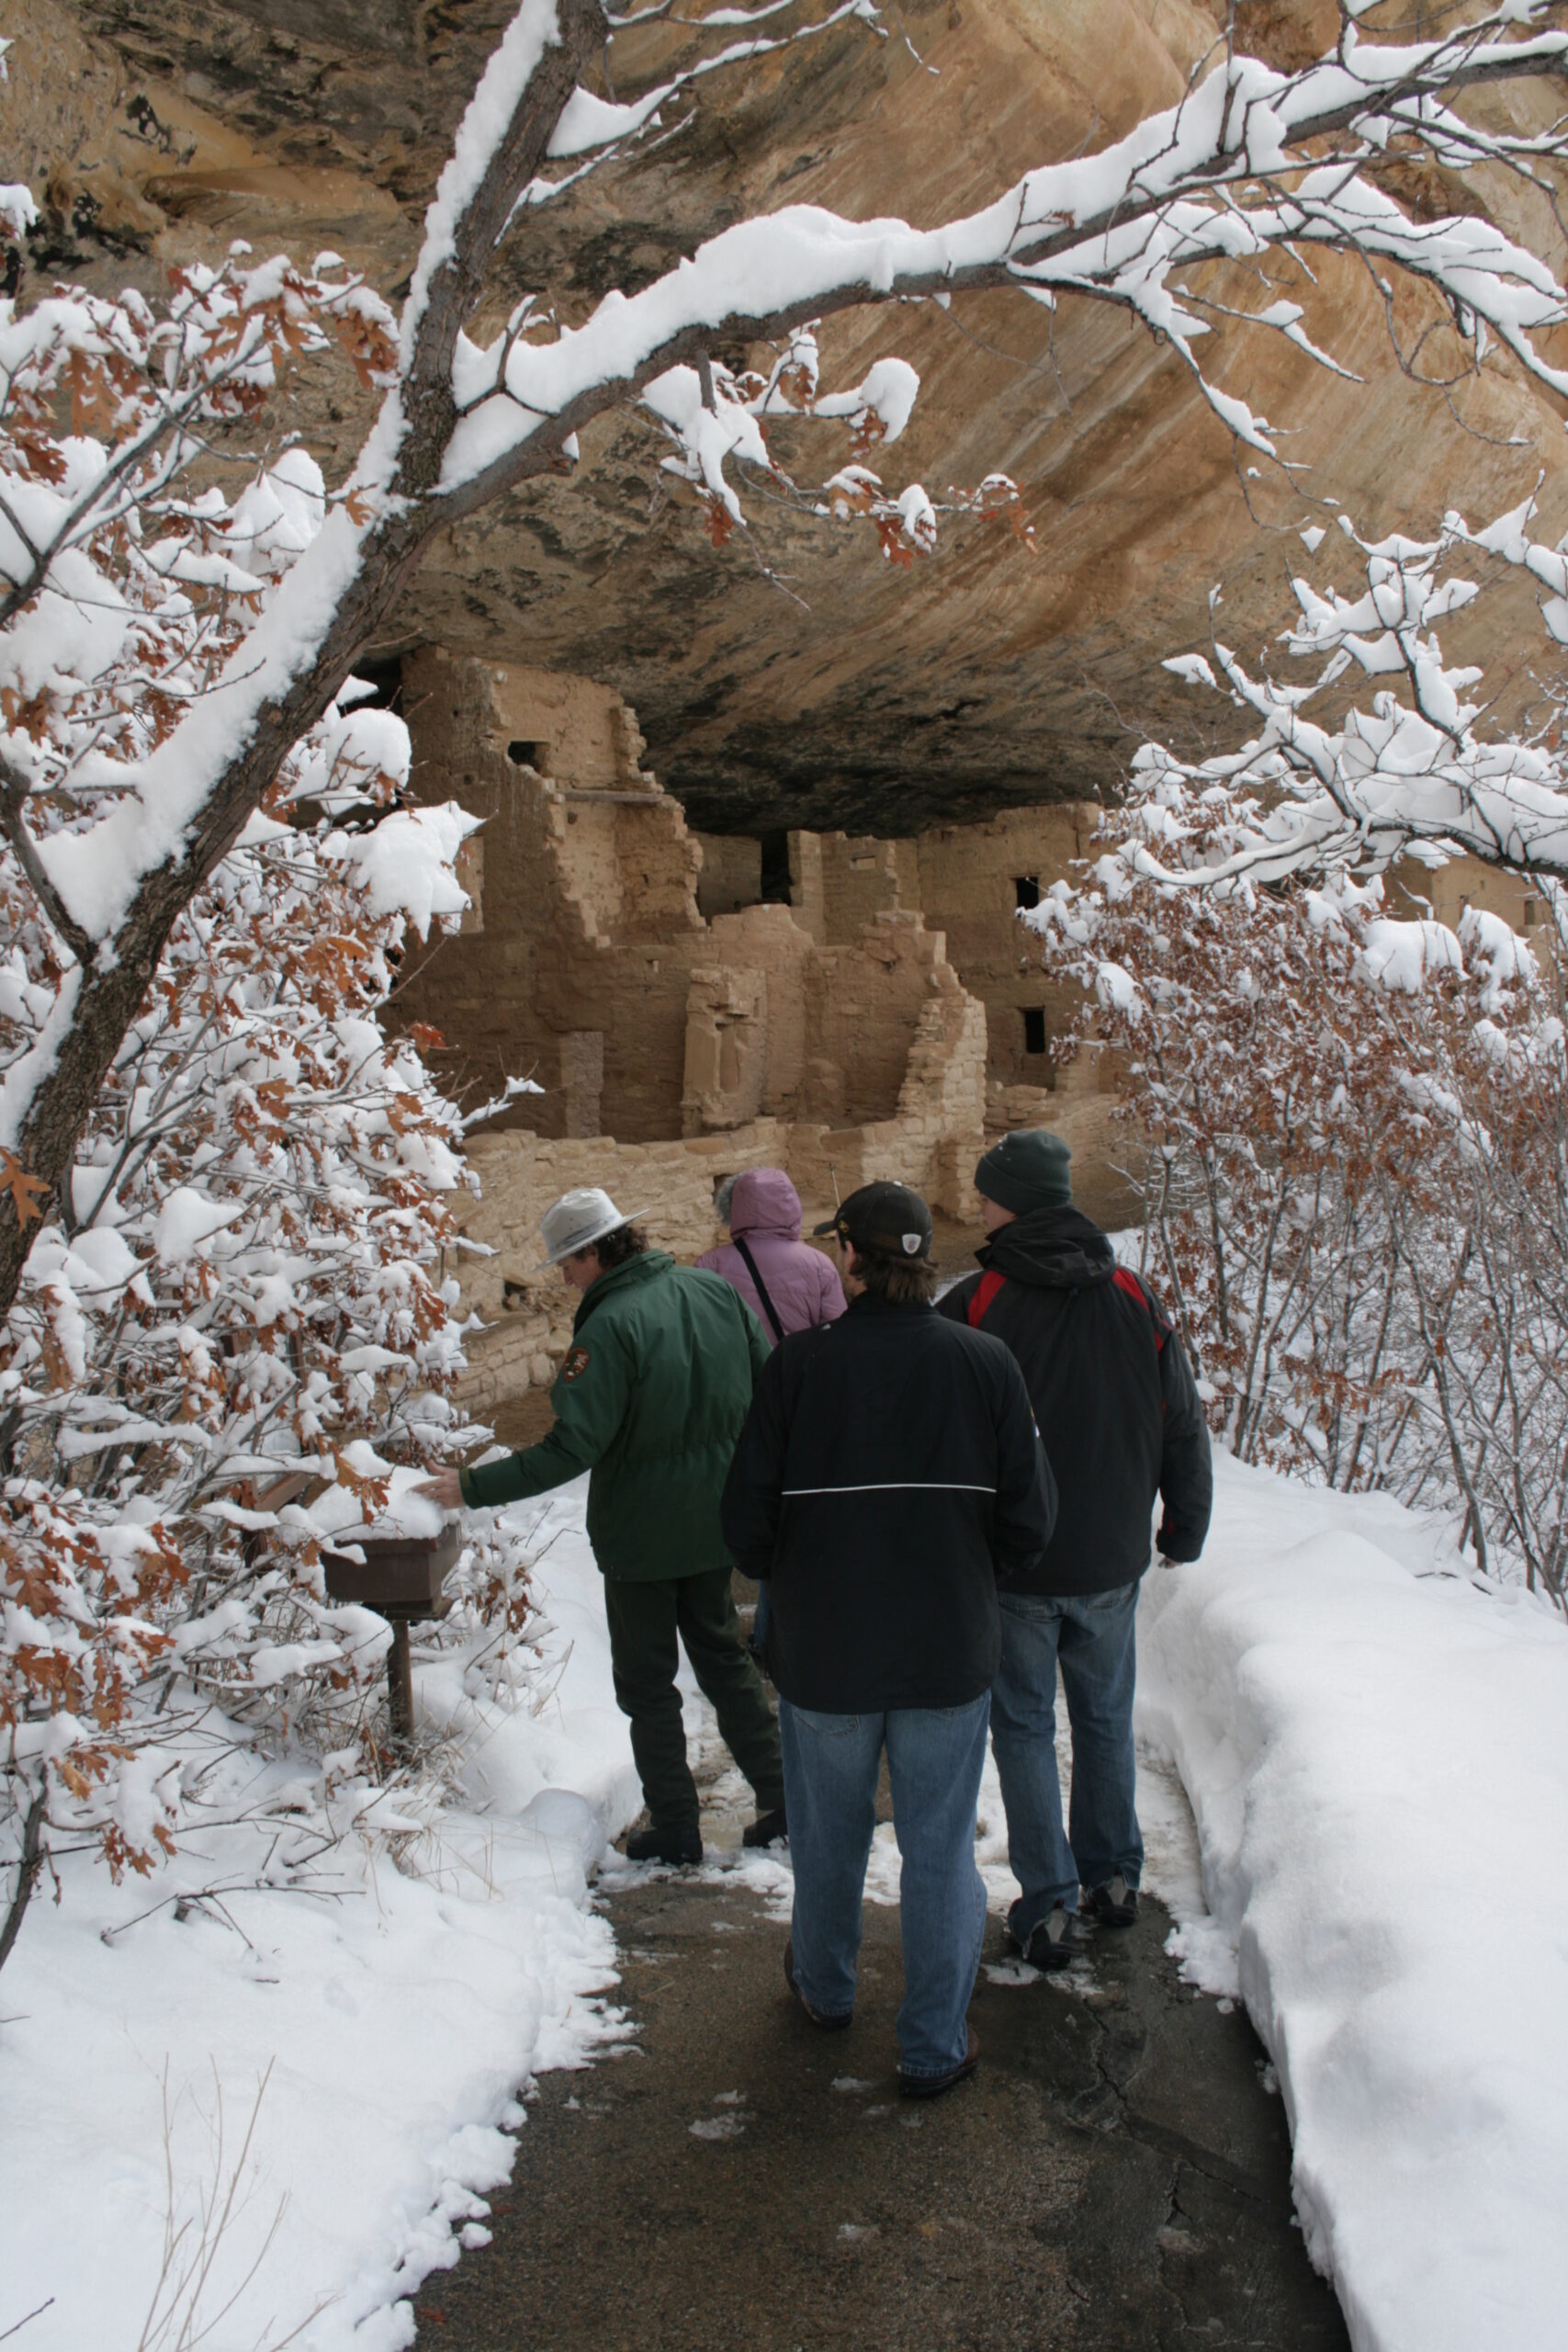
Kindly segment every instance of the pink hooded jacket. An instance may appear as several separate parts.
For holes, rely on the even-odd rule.
[[[746,1238],[786,1334],[838,1318],[844,1313],[846,1303],[838,1272],[824,1253],[799,1241],[802,1206],[792,1182],[782,1170],[767,1168],[745,1171],[736,1180],[730,1202],[729,1231]],[[739,1251],[731,1241],[698,1258],[697,1267],[716,1272],[731,1285],[760,1322],[771,1348],[774,1333]]]

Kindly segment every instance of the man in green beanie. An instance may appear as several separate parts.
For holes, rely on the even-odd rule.
[[[1001,1589],[1002,1658],[992,1694],[991,1732],[1007,1815],[1010,1864],[1022,1890],[1010,1915],[1009,1930],[1033,1966],[1065,1968],[1078,1949],[1079,1904],[1101,1926],[1126,1927],[1135,1917],[1143,1848],[1135,1810],[1132,1716],[1135,1670],[1134,1620],[1140,1580],[1151,1556],[1151,1521],[1156,1496],[1164,1501],[1157,1545],[1168,1561],[1197,1559],[1210,1522],[1212,1473],[1208,1435],[1193,1377],[1172,1325],[1140,1278],[1116,1263],[1109,1238],[1072,1204],[1069,1147],[1046,1129],[1011,1133],[982,1158],[975,1172],[989,1238],[977,1254],[983,1270],[944,1295],[938,1311],[1001,1338],[1018,1359],[1060,1494],[1055,1532],[1034,1566]],[[1065,1831],[1055,1747],[1055,1697],[1059,1666],[1072,1728],[1073,1765],[1069,1818]]]
[[[702,1860],[697,1793],[687,1761],[677,1673],[679,1635],[727,1744],[756,1793],[760,1816],[742,1833],[747,1845],[764,1845],[786,1834],[779,1730],[755,1664],[743,1646],[731,1590],[731,1555],[719,1523],[719,1498],[769,1342],[729,1284],[652,1250],[604,1191],[583,1187],[555,1201],[540,1221],[547,1258],[580,1297],[572,1336],[551,1396],[557,1421],[542,1442],[496,1463],[436,1475],[421,1490],[446,1505],[490,1508],[546,1492],[590,1471],[587,1531],[604,1577],[616,1702],[631,1721],[632,1747],[652,1826],[627,1838],[627,1858],[677,1864]]]

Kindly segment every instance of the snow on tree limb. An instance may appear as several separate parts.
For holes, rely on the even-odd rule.
[[[1568,134],[1524,139],[1464,124],[1450,102],[1467,87],[1564,71],[1568,34],[1529,29],[1536,10],[1509,6],[1438,40],[1382,46],[1347,27],[1333,55],[1293,75],[1228,52],[1184,97],[1101,152],[1032,171],[980,212],[929,231],[795,206],[727,231],[634,297],[610,293],[587,321],[543,341],[517,327],[483,350],[465,336],[498,246],[556,153],[639,135],[653,117],[603,116],[577,92],[609,24],[596,0],[522,0],[475,90],[435,195],[400,322],[365,287],[290,278],[286,263],[193,285],[175,331],[187,399],[244,401],[280,338],[331,330],[388,390],[356,466],[280,584],[264,580],[259,608],[198,693],[187,680],[158,740],[81,756],[75,813],[30,845],[68,953],[92,945],[72,1022],[49,1056],[31,1049],[7,1073],[3,1141],[32,1175],[54,1189],[175,921],[235,841],[291,748],[315,726],[434,532],[505,490],[574,461],[579,429],[615,404],[647,394],[721,541],[741,514],[728,460],[763,461],[759,419],[776,411],[784,379],[753,383],[716,366],[711,344],[779,339],[797,350],[813,320],[847,308],[1007,287],[1038,301],[1073,296],[1122,307],[1168,341],[1231,432],[1271,454],[1272,428],[1204,374],[1202,267],[1311,244],[1354,252],[1429,283],[1451,307],[1461,334],[1493,333],[1548,385],[1564,383],[1534,340],[1568,313],[1568,300],[1540,260],[1473,220],[1412,223],[1362,170],[1409,148],[1461,169],[1485,161],[1525,172],[1568,151]],[[0,543],[9,527],[20,552],[0,560],[21,603],[13,631],[51,595],[80,615],[94,604],[69,570],[184,460],[183,411],[136,415],[137,461],[110,435],[97,441],[104,485],[69,484],[40,542],[1,484]],[[902,427],[912,379],[886,364],[857,393],[855,460],[808,502],[821,514],[870,517],[894,561],[930,548],[938,511],[918,483],[889,492],[859,460]],[[197,518],[166,565],[243,589],[243,551]],[[130,305],[113,318],[76,298],[67,321],[98,334],[100,375],[155,332]],[[39,721],[21,693],[0,706],[0,745],[18,772],[38,775]],[[13,1295],[26,1248],[0,1205],[0,1306]],[[1315,353],[1294,305],[1270,300],[1250,321]],[[38,317],[0,301],[0,408],[15,339]],[[988,483],[956,505],[998,512],[1017,492]],[[844,398],[813,390],[796,412],[826,420]],[[858,6],[784,28],[779,38],[807,38]],[[724,11],[697,24],[697,39],[728,24]]]
[[[1228,426],[1253,447],[1275,455],[1269,426],[1206,380],[1190,346],[1208,329],[1184,307],[1174,272],[1305,243],[1360,251],[1424,279],[1500,337],[1529,369],[1557,390],[1568,391],[1568,376],[1540,354],[1531,339],[1568,316],[1568,297],[1543,261],[1472,217],[1415,223],[1357,167],[1382,158],[1395,134],[1453,161],[1507,160],[1522,148],[1561,155],[1568,137],[1523,142],[1467,126],[1441,101],[1452,89],[1568,69],[1568,32],[1489,41],[1474,28],[1436,41],[1383,49],[1348,38],[1339,54],[1288,76],[1243,55],[1225,60],[1180,101],[1100,153],[1031,172],[981,211],[926,232],[897,220],[852,220],[804,205],[735,225],[631,298],[612,291],[583,326],[546,345],[520,342],[462,354],[464,421],[449,450],[441,482],[457,511],[532,470],[523,454],[532,435],[578,430],[603,406],[606,386],[635,392],[694,352],[703,335],[770,339],[815,316],[858,304],[998,288],[1082,295],[1127,308],[1176,346]],[[1311,356],[1327,358],[1301,334],[1295,307],[1269,304],[1251,322],[1284,333]],[[1313,144],[1341,136],[1341,153],[1324,163]]]
[[[1491,326],[1546,382],[1568,390],[1568,377],[1535,354],[1529,336],[1568,314],[1568,300],[1545,266],[1483,221],[1410,222],[1389,198],[1342,163],[1313,166],[1288,190],[1257,187],[1299,167],[1303,142],[1349,130],[1363,155],[1382,149],[1392,129],[1435,146],[1456,134],[1441,96],[1454,86],[1562,67],[1568,33],[1488,41],[1476,28],[1438,41],[1382,48],[1347,37],[1338,54],[1292,76],[1231,57],[1180,101],[1100,153],[1033,171],[981,212],[930,232],[896,220],[848,221],[815,207],[793,207],[726,232],[635,296],[608,295],[585,324],[546,344],[509,339],[503,363],[458,336],[512,204],[575,97],[575,64],[551,0],[524,0],[479,81],[430,209],[400,334],[404,381],[392,390],[349,490],[218,686],[136,777],[136,800],[103,821],[98,837],[70,835],[51,847],[51,877],[73,922],[107,941],[125,920],[139,877],[177,853],[250,725],[311,663],[378,540],[407,538],[389,516],[403,498],[434,492],[452,517],[554,460],[565,437],[627,392],[645,388],[661,411],[658,382],[715,332],[761,339],[848,304],[1010,284],[1090,295],[1126,306],[1172,342],[1233,431],[1272,455],[1269,424],[1204,380],[1190,346],[1205,326],[1182,306],[1171,274],[1207,260],[1254,258],[1274,245],[1311,242],[1356,246],[1427,279]],[[694,453],[710,489],[739,514],[722,459],[759,452],[738,415],[722,449]],[[596,0],[572,0],[568,34],[585,50],[602,28]],[[1470,154],[1507,153],[1510,141],[1464,130]],[[1274,304],[1258,320],[1302,341],[1294,317]],[[712,439],[714,424],[694,412],[694,438]],[[421,480],[440,439],[436,481]]]
[[[1551,633],[1568,627],[1568,540],[1550,548],[1528,537],[1533,498],[1479,532],[1451,514],[1435,538],[1361,540],[1343,516],[1340,528],[1359,557],[1365,590],[1350,596],[1293,578],[1298,617],[1282,639],[1292,657],[1312,663],[1317,674],[1303,684],[1256,673],[1216,636],[1211,656],[1175,656],[1165,665],[1190,684],[1223,691],[1263,724],[1238,750],[1201,760],[1184,759],[1160,743],[1144,744],[1133,759],[1133,803],[1143,814],[1121,854],[1140,876],[1173,888],[1211,889],[1242,880],[1274,881],[1303,871],[1374,870],[1422,844],[1440,860],[1464,853],[1488,862],[1568,878],[1568,765],[1558,724],[1525,732],[1506,724],[1484,729],[1480,670],[1445,661],[1437,629],[1481,594],[1479,583],[1451,571],[1452,559],[1480,550],[1526,572],[1550,591],[1541,612]],[[1354,667],[1377,685],[1369,705],[1321,721],[1307,707]],[[1201,854],[1178,812],[1191,791],[1206,800]]]

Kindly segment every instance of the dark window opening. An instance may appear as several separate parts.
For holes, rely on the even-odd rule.
[[[353,785],[345,781],[323,797],[301,796],[288,802],[285,815],[297,829],[309,832],[326,820],[341,831],[359,833],[373,830],[386,814],[387,801],[361,794]],[[340,693],[340,707],[347,710],[384,709],[402,718],[404,707],[401,659],[396,657],[358,660]],[[394,796],[400,803],[411,798],[406,786]]]
[[[787,830],[762,833],[760,837],[761,863],[761,901],[789,904],[791,877]]]
[[[507,748],[508,758],[514,764],[530,767],[541,775],[545,773],[548,746],[543,741],[519,740],[509,741]]]
[[[353,707],[388,709],[401,717],[404,711],[401,658],[394,657],[389,659],[358,661],[354,666],[352,676],[373,690],[369,695],[356,697]]]
[[[1045,1012],[1041,1007],[1028,1007],[1022,1009],[1025,1053],[1029,1055],[1043,1055],[1047,1049]]]
[[[1014,876],[1016,907],[1020,910],[1032,910],[1037,907],[1040,901],[1040,889],[1038,877],[1032,876]]]

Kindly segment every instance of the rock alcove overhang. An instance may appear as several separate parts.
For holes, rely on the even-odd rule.
[[[824,332],[827,373],[841,385],[892,349],[920,369],[922,400],[882,471],[940,494],[999,469],[1016,480],[1037,542],[1031,555],[998,525],[950,524],[934,557],[908,569],[886,563],[871,533],[813,524],[749,490],[758,546],[709,547],[690,501],[660,492],[661,442],[637,415],[612,415],[586,434],[578,478],[536,485],[438,539],[378,650],[432,639],[459,652],[581,672],[616,685],[638,712],[652,764],[703,829],[761,833],[797,825],[900,834],[1020,804],[1115,795],[1136,741],[1151,734],[1192,749],[1230,716],[1161,671],[1163,656],[1208,643],[1210,589],[1223,582],[1224,633],[1253,659],[1283,619],[1312,497],[1334,497],[1365,526],[1422,528],[1455,503],[1482,516],[1514,503],[1546,469],[1548,522],[1568,526],[1564,437],[1555,404],[1500,361],[1450,400],[1411,383],[1391,361],[1382,305],[1360,270],[1321,271],[1337,348],[1362,379],[1348,385],[1259,338],[1213,347],[1224,383],[1290,425],[1300,482],[1252,477],[1176,361],[1118,314],[1067,302],[1054,320],[1017,298],[986,296],[954,310],[852,311]],[[39,131],[56,183],[57,266],[108,281],[248,237],[259,251],[335,242],[390,292],[403,282],[446,142],[511,0],[30,0],[17,33],[69,85]],[[904,0],[913,47],[853,26],[709,85],[690,127],[655,153],[610,166],[529,221],[497,269],[495,317],[526,287],[547,287],[569,320],[745,214],[795,200],[931,221],[985,203],[1028,165],[1111,138],[1179,96],[1225,11],[1220,6],[1106,0],[1090,11],[1021,0]],[[1333,38],[1335,12],[1321,0],[1242,6],[1242,38],[1289,67]],[[300,429],[341,476],[367,413],[340,385],[276,410],[268,430]],[[802,480],[821,479],[845,454],[829,436],[786,428],[777,451]],[[620,94],[660,66],[620,45]],[[67,36],[93,68],[63,65]]]

